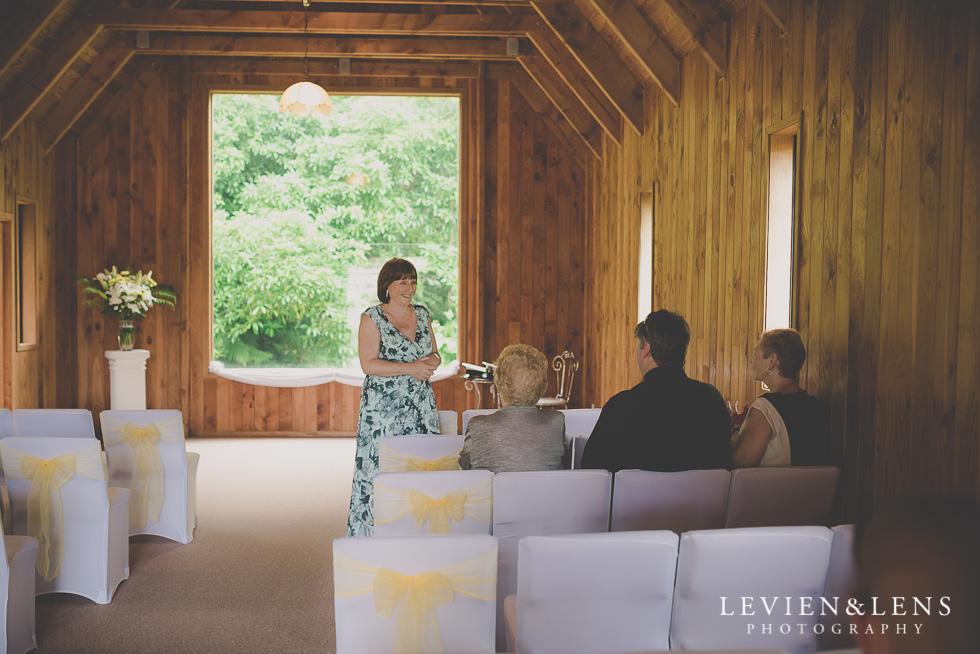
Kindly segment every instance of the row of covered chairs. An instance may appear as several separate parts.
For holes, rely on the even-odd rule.
[[[196,472],[199,456],[185,451],[182,416],[179,411],[105,411],[101,416],[105,453],[95,436],[91,413],[85,410],[0,411],[0,447],[6,495],[10,502],[4,520],[13,536],[4,536],[8,557],[8,584],[0,584],[0,592],[6,592],[6,652],[24,652],[34,647],[34,595],[63,592],[81,595],[101,604],[108,603],[120,583],[129,576],[129,536],[137,534],[154,534],[184,543],[191,542],[196,521]]]
[[[698,651],[770,648],[799,654],[840,644],[817,636],[840,631],[832,625],[847,622],[842,602],[839,614],[801,611],[797,604],[791,620],[780,613],[766,619],[759,598],[788,597],[820,608],[822,597],[845,597],[839,582],[854,574],[849,546],[853,526],[846,525],[832,529],[816,526],[693,531],[679,535],[668,530],[524,537],[520,540],[516,592],[501,596],[498,569],[505,541],[489,535],[427,536],[361,539],[342,538],[334,541],[335,608],[338,654],[441,651],[466,653],[512,651],[524,654],[609,654],[677,650]],[[749,588],[758,610],[754,616],[740,609]],[[779,628],[785,622],[793,623],[788,634]],[[506,618],[494,607],[504,601]],[[775,629],[762,630],[763,623],[775,624]]]
[[[616,474],[615,492],[612,473],[596,470],[516,472],[492,474],[486,471],[454,471],[382,473],[375,478],[375,535],[380,537],[437,533],[488,533],[499,538],[498,577],[498,596],[502,598],[515,592],[517,581],[518,542],[524,537],[584,533],[600,533],[615,530],[647,528],[634,526],[638,514],[652,522],[665,523],[678,516],[684,518],[672,524],[674,531],[687,531],[687,524],[697,523],[698,510],[683,494],[697,491],[701,472],[731,474],[726,470],[665,473],[641,471],[622,471]],[[827,507],[832,505],[837,469],[787,468],[780,478],[806,480],[811,472],[833,476],[834,483],[823,502]],[[803,525],[822,524],[802,510],[798,513],[772,517],[774,525]],[[646,506],[660,504],[669,507],[671,502],[682,507],[666,510],[661,521]],[[790,493],[783,488],[771,488],[769,495],[780,498],[780,508],[791,510],[791,505],[782,500]],[[804,509],[818,491],[798,488],[793,492],[804,501],[800,506]],[[739,510],[741,498],[751,498],[752,494],[735,492],[733,506],[739,515],[749,516],[751,512]],[[740,470],[749,478],[780,470],[755,468]],[[650,484],[621,482],[635,477],[657,479],[655,490]],[[724,512],[714,518],[716,527],[725,527]],[[611,517],[617,506],[630,508],[630,512]],[[765,523],[765,518],[753,518],[750,522]],[[497,625],[503,635],[502,619]],[[740,474],[731,476],[736,482]]]
[[[617,472],[608,488],[598,489],[600,502],[610,500],[609,531],[620,531],[668,529],[679,533],[688,530],[765,526],[827,525],[831,523],[840,469],[832,466],[799,466],[664,472],[626,470]],[[492,472],[478,470],[462,471],[453,469],[457,453],[443,451],[454,444],[444,442],[461,437],[423,436],[383,438],[379,458],[381,472],[376,480],[376,512],[380,507],[384,525],[397,519],[389,513],[400,506],[406,510],[397,514],[398,518],[407,516],[413,492],[417,506],[422,496],[436,499],[461,491],[473,502],[481,501],[487,505],[485,524],[489,519],[489,507],[494,491],[491,487]],[[514,473],[500,473],[493,482],[495,486],[527,482],[539,496],[550,497],[549,486],[559,473],[574,472],[569,483],[590,478],[580,473],[598,472],[603,479],[609,472],[576,470]],[[405,449],[399,450],[387,443],[392,440]],[[468,531],[486,531],[478,526]],[[426,531],[419,523],[419,534]]]

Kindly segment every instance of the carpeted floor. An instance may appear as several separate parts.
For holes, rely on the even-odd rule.
[[[62,652],[112,654],[146,653],[333,652],[335,643],[333,610],[331,540],[345,534],[354,451],[354,439],[189,439],[187,448],[202,455],[198,475],[198,524],[193,542],[185,546],[159,537],[139,536],[130,539],[130,578],[120,585],[110,604],[100,606],[84,598],[64,593],[38,597],[36,624],[39,650],[42,654]]]

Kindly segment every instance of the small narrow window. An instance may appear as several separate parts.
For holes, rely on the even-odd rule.
[[[639,231],[638,282],[638,321],[643,321],[652,310],[653,286],[653,277],[654,219],[654,193],[652,188],[640,194]]]
[[[788,328],[792,325],[792,315],[794,280],[794,258],[796,202],[798,119],[793,119],[790,124],[783,124],[770,133],[769,183],[766,258],[766,273],[764,329]]]
[[[37,320],[36,309],[37,305],[36,224],[36,202],[19,199],[17,218],[17,249],[18,345],[18,349],[29,349],[37,345]]]

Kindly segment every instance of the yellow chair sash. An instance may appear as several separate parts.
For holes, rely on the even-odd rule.
[[[28,524],[28,535],[37,539],[39,544],[36,568],[46,582],[58,577],[63,556],[64,531],[61,487],[77,473],[98,480],[104,479],[100,446],[96,444],[79,452],[57,456],[45,460],[1,444],[5,473],[8,479],[25,479],[31,482],[27,498]]]
[[[460,450],[455,450],[433,460],[429,460],[382,444],[379,449],[379,467],[381,472],[403,472],[426,471],[458,470],[458,461]]]
[[[184,440],[180,414],[160,423],[147,423],[141,427],[130,421],[124,423],[109,416],[103,416],[104,442],[108,448],[123,441],[132,451],[135,462],[135,473],[131,480],[130,516],[133,524],[141,529],[148,522],[159,523],[164,497],[164,471],[158,443],[161,439],[170,443],[180,443]]]
[[[483,556],[451,567],[409,575],[361,562],[334,551],[335,595],[346,597],[372,593],[375,614],[393,621],[394,637],[394,654],[438,654],[443,651],[435,609],[453,602],[458,594],[484,601],[493,601],[496,597],[497,550],[495,548]]]
[[[484,523],[490,522],[492,507],[492,479],[488,478],[468,487],[450,492],[440,498],[434,498],[416,489],[397,489],[375,483],[374,524],[388,524],[411,514],[417,525],[428,524],[429,532],[435,534],[444,534],[451,533],[452,521],[460,522],[465,516]]]

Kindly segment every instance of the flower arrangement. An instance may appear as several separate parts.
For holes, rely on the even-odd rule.
[[[128,270],[118,271],[115,265],[109,270],[108,268],[91,279],[79,275],[78,284],[85,284],[82,291],[96,296],[85,300],[84,304],[101,309],[102,313],[115,313],[122,321],[130,321],[143,317],[152,305],[159,304],[175,307],[176,295],[171,289],[159,286],[152,278],[152,270],[144,275],[141,270],[135,274]]]

